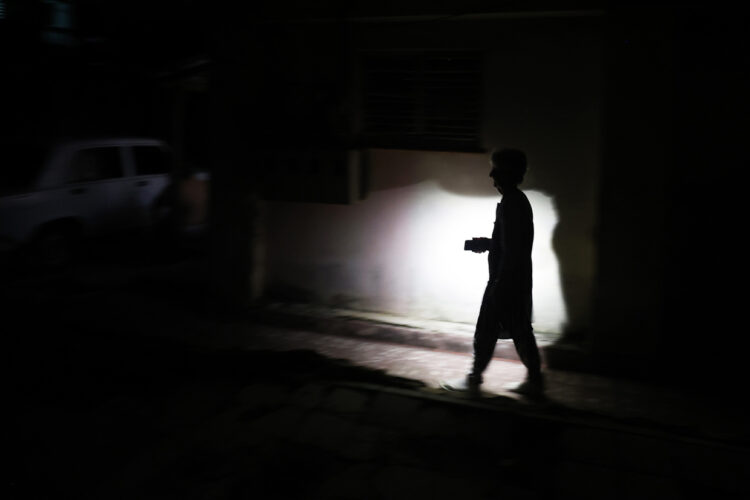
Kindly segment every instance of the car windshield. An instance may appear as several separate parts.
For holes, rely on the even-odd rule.
[[[42,168],[49,148],[29,143],[16,143],[0,142],[0,195],[22,192],[31,188]]]

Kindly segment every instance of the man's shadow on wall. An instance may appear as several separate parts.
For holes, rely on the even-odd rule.
[[[590,340],[590,327],[593,295],[594,263],[593,241],[586,242],[587,227],[594,228],[595,192],[593,188],[587,193],[582,193],[580,183],[573,181],[581,175],[564,169],[544,169],[543,174],[538,173],[543,170],[530,161],[530,169],[521,187],[523,191],[535,193],[541,196],[555,215],[557,220],[551,232],[551,247],[557,261],[562,307],[564,311],[561,337],[557,343],[569,346],[586,347]],[[456,153],[431,153],[425,157],[414,151],[414,157],[406,159],[405,163],[413,162],[408,171],[377,186],[378,190],[404,187],[435,180],[445,192],[464,196],[494,198],[500,200],[489,176],[490,167],[487,155],[466,154],[466,158],[455,159]],[[363,155],[365,168],[364,177],[370,178],[367,169],[372,163],[371,153]],[[390,154],[406,154],[401,152],[378,151],[379,161],[387,160]],[[454,164],[466,161],[467,168],[458,170]],[[538,234],[534,246],[548,243],[541,240],[542,234]],[[451,159],[442,160],[442,155],[450,155]],[[534,287],[543,285],[535,281]],[[535,223],[540,215],[535,213]],[[533,161],[546,161],[541,158]]]

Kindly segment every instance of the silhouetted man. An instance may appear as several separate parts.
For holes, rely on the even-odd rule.
[[[477,253],[489,251],[489,280],[483,297],[474,337],[474,357],[471,371],[466,377],[456,381],[440,383],[443,388],[449,390],[477,392],[483,380],[482,375],[491,360],[498,338],[512,338],[521,359],[527,369],[526,381],[510,390],[523,394],[533,396],[541,395],[544,389],[540,358],[531,323],[532,307],[532,268],[531,253],[534,235],[533,214],[528,199],[518,186],[523,180],[527,168],[525,154],[520,150],[505,149],[492,153],[491,158],[492,169],[489,174],[502,197],[502,202],[497,204],[496,217],[492,238],[474,238],[467,243],[467,248]]]

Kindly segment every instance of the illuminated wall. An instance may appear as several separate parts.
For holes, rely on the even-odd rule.
[[[475,321],[488,273],[487,256],[463,251],[463,241],[474,236],[491,236],[496,204],[500,199],[488,176],[489,167],[485,155],[375,150],[370,153],[373,167],[373,191],[368,198],[353,205],[270,203],[266,206],[267,282],[270,291],[286,293],[291,297],[351,308],[470,323]],[[557,220],[553,199],[538,190],[527,190],[535,215],[534,273],[535,327],[538,331],[560,332],[567,319],[560,283],[559,268],[552,246],[552,236]]]

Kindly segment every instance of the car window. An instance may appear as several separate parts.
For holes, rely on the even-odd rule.
[[[87,182],[122,177],[123,173],[123,169],[121,160],[120,149],[116,147],[103,147],[80,150],[76,152],[70,162],[67,180],[68,183]]]
[[[156,146],[136,146],[132,148],[135,161],[136,175],[146,175],[165,174],[171,171],[171,158],[168,152]]]

